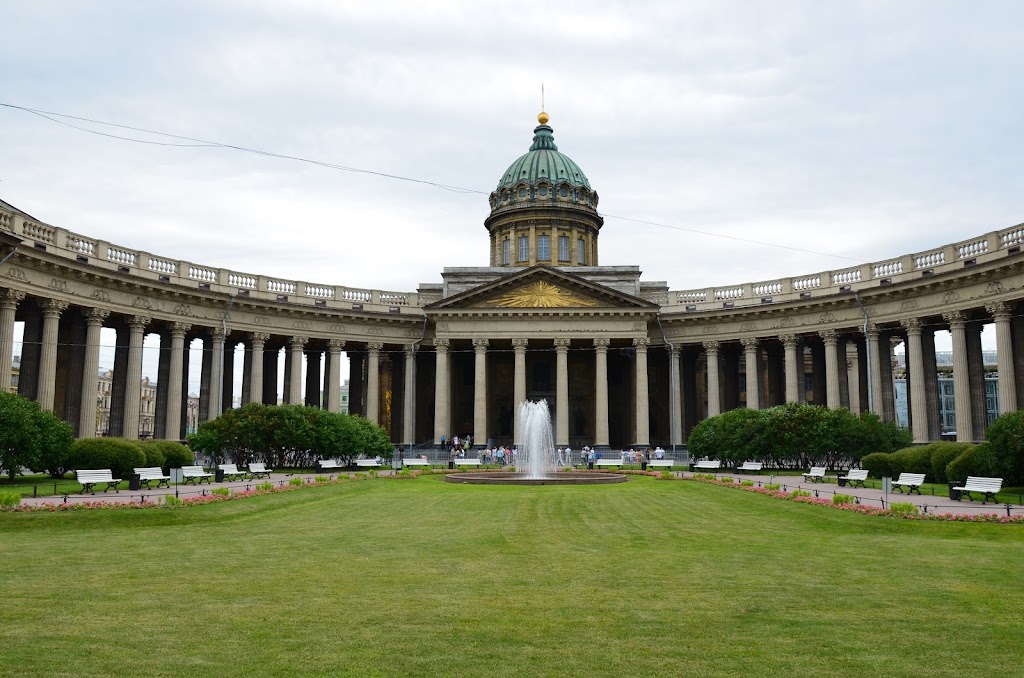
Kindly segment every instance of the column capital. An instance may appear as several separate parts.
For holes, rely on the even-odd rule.
[[[61,313],[67,309],[69,305],[68,303],[60,300],[52,299],[46,299],[41,305],[44,317],[59,317]]]
[[[383,348],[384,344],[381,342],[372,342],[367,344],[367,348],[368,352],[373,353],[379,353]]]
[[[270,337],[270,334],[256,332],[251,334],[251,346],[255,347],[257,345],[261,348],[263,348]]]
[[[834,330],[829,329],[827,330],[822,330],[818,332],[819,337],[821,338],[826,345],[836,345],[838,341],[838,333]]]
[[[346,345],[346,341],[339,339],[330,339],[329,342],[329,348],[331,352],[340,352],[344,350]]]
[[[797,338],[795,334],[784,334],[778,336],[778,340],[783,344],[785,348],[796,348],[797,344]]]
[[[176,336],[183,337],[190,331],[192,326],[190,323],[178,322],[174,322],[171,326],[171,335],[172,337]]]
[[[942,314],[943,319],[950,325],[950,329],[964,329],[966,322],[966,317],[964,313],[960,311],[952,311]]]
[[[485,338],[478,338],[472,340],[472,344],[475,352],[480,353],[486,352],[489,345],[489,340]]]
[[[309,338],[304,336],[296,335],[291,337],[289,341],[291,350],[302,350],[306,344],[309,340]]]
[[[740,340],[741,344],[747,352],[751,352],[755,351],[759,348],[760,344],[760,340],[757,338],[744,338]]]
[[[649,345],[649,339],[646,337],[635,337],[632,342],[634,347],[637,351],[642,351],[646,352]]]
[[[512,341],[512,346],[516,352],[521,352],[527,349],[529,340],[526,338],[513,338]]]
[[[920,335],[922,330],[922,321],[918,318],[905,318],[900,320],[901,326],[907,331],[908,335],[911,334]]]
[[[210,330],[210,335],[213,341],[218,342],[224,342],[226,338],[230,332],[230,330],[224,331],[226,330],[220,327],[215,327]]]
[[[408,357],[409,356],[414,355],[418,349],[418,345],[414,343],[411,343],[404,346],[404,351]]]
[[[563,353],[568,351],[570,344],[570,339],[566,338],[554,338],[554,346],[557,352]]]
[[[105,309],[95,308],[90,308],[85,310],[84,314],[87,325],[102,325],[105,320],[109,317],[110,311]]]
[[[26,295],[22,292],[10,289],[4,289],[0,294],[0,307],[8,307],[12,308],[16,307],[18,303],[24,300]]]
[[[713,340],[711,341],[706,341],[702,342],[703,347],[708,354],[713,353],[717,354],[719,351],[719,347],[720,345],[718,341]]]
[[[131,329],[141,331],[147,327],[151,321],[150,317],[138,315],[129,317],[128,324]]]
[[[878,325],[874,323],[870,323],[867,328],[866,337],[870,339],[876,339],[881,335],[881,330]]]
[[[447,352],[450,346],[450,340],[446,338],[435,338],[433,343],[435,348],[435,352]]]
[[[996,301],[985,306],[986,311],[997,321],[1009,320],[1011,316],[1011,310],[1009,304],[1003,301]]]
[[[602,352],[607,352],[610,345],[610,339],[606,338],[595,338],[593,341],[594,347],[597,351]]]

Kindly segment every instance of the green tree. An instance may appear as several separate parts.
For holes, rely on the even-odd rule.
[[[1024,483],[1024,410],[1018,410],[1000,415],[989,427],[986,432],[986,439],[990,444],[991,450],[995,458],[995,468],[1007,484],[1016,486]]]
[[[70,470],[69,459],[74,440],[72,427],[51,412],[37,410],[37,417],[39,436],[39,458],[36,466],[31,469],[35,471],[46,471],[52,478],[61,478]]]
[[[18,395],[0,391],[0,468],[13,480],[20,473],[22,468],[34,469],[40,466],[41,433],[39,427],[40,421],[38,404]]]

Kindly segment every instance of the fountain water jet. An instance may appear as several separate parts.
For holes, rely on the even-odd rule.
[[[516,462],[518,473],[499,472],[451,473],[445,476],[445,482],[476,484],[545,485],[552,484],[603,484],[624,482],[627,476],[620,474],[570,471],[560,473],[557,463],[552,432],[550,413],[546,401],[531,402],[525,401],[518,406],[520,438]]]

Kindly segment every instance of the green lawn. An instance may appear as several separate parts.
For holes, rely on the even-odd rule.
[[[487,675],[518,676],[749,675],[958,676],[968,673],[1018,676],[1024,650],[1019,571],[1024,558],[1024,532],[1013,526],[896,521],[807,506],[705,484],[638,477],[611,486],[507,488],[448,484],[430,475],[413,480],[369,480],[188,509],[0,516],[0,587],[5,593],[0,630],[0,675]]]

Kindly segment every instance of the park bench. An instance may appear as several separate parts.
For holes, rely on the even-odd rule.
[[[868,475],[868,471],[864,469],[850,469],[846,476],[841,476],[840,480],[848,484],[852,487],[856,487],[858,483],[860,487],[865,487],[865,481]]]
[[[420,458],[403,458],[402,463],[403,467],[411,467],[415,466],[424,467],[429,467],[430,463],[428,460]]]
[[[802,475],[805,480],[812,482],[820,482],[824,480],[826,469],[825,467],[812,467],[809,472]]]
[[[620,459],[597,459],[594,463],[595,467],[608,467],[621,468],[624,462]]]
[[[648,468],[662,468],[667,470],[671,470],[675,464],[675,460],[665,459],[658,460],[652,460],[648,462]]]
[[[343,468],[336,459],[322,459],[318,461],[318,470],[323,471],[339,470]]]
[[[140,486],[144,486],[148,489],[153,489],[150,484],[153,481],[158,481],[157,490],[162,486],[169,487],[170,476],[164,475],[162,469],[158,467],[149,467],[143,468],[134,468],[134,473],[139,476]]]
[[[996,499],[995,494],[1000,491],[1003,480],[1002,478],[980,477],[968,477],[962,486],[951,488],[955,490],[967,495],[968,499],[974,500],[970,493],[973,492],[978,492],[983,494],[983,504],[985,504],[990,497],[995,503]]]
[[[736,472],[760,472],[763,467],[763,463],[759,462],[754,462],[746,461],[741,465],[736,467]]]
[[[901,473],[898,479],[890,483],[894,489],[904,493],[904,487],[908,488],[906,493],[911,494],[916,491],[920,495],[920,488],[925,478],[925,474]]]
[[[271,469],[267,469],[265,463],[255,462],[251,462],[249,465],[249,472],[253,478],[269,478],[272,471]]]
[[[721,460],[701,460],[692,465],[695,471],[704,471],[708,470],[717,471],[721,468]]]
[[[228,480],[232,480],[245,479],[248,474],[246,471],[238,469],[236,464],[219,464],[217,469],[223,472],[223,477]]]
[[[373,459],[358,459],[354,461],[356,467],[365,469],[368,468],[381,468],[381,463],[375,458]]]
[[[210,483],[215,474],[205,472],[202,466],[183,466],[181,470],[182,474],[183,484],[202,484],[203,481]]]
[[[481,466],[481,459],[461,458],[456,458],[452,460],[454,466],[462,466],[466,467],[471,466]]]
[[[78,481],[82,486],[81,494],[90,493],[95,494],[95,486],[98,484],[106,484],[104,492],[113,487],[117,493],[121,479],[112,479],[112,470],[106,469],[86,470],[76,470],[76,477]]]

